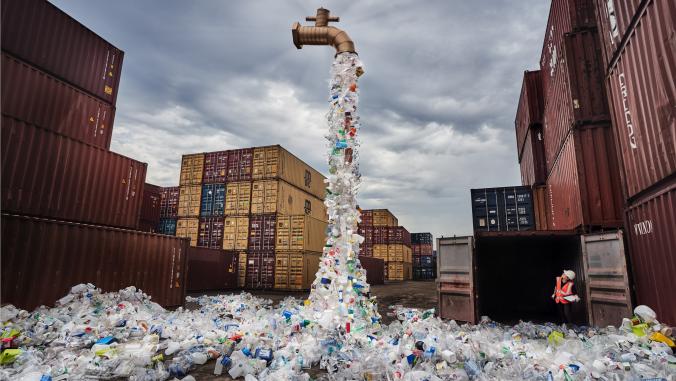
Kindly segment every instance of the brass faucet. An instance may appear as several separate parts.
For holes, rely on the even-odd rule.
[[[340,17],[330,16],[330,11],[323,8],[319,8],[315,17],[310,16],[306,17],[306,21],[314,21],[316,26],[302,26],[296,21],[292,26],[292,35],[294,44],[299,50],[304,45],[328,45],[333,46],[336,50],[336,55],[340,53],[347,52],[357,53],[353,42],[345,31],[332,26],[328,26],[328,22],[338,22]]]

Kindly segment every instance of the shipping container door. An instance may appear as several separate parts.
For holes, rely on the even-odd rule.
[[[581,241],[586,279],[586,300],[589,317],[589,323],[594,326],[603,327],[610,325],[619,326],[623,318],[632,316],[632,311],[622,231],[582,235]]]
[[[438,257],[437,267],[439,315],[443,318],[475,323],[475,300],[473,268],[474,264],[473,237],[437,238]]]

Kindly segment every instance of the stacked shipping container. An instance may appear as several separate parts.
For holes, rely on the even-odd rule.
[[[514,231],[533,230],[535,227],[535,221],[533,207],[533,197],[530,187],[520,186],[516,187],[471,189],[473,224],[475,232],[484,231]]]
[[[160,189],[160,218],[159,225],[156,231],[161,234],[172,235],[176,235],[177,219],[178,215],[179,193],[179,187],[164,187]]]
[[[141,207],[141,211],[139,223],[139,230],[147,232],[158,232],[157,230],[160,222],[161,198],[161,192],[162,188],[158,186],[146,183],[144,183],[143,198]]]
[[[387,209],[361,210],[361,222],[358,226],[358,233],[364,237],[365,239],[361,246],[360,256],[365,257],[372,257],[384,260],[385,275],[385,279],[390,280],[408,280],[412,278],[412,269],[413,255],[411,247],[411,234],[403,227],[398,225],[398,219]]]
[[[413,257],[413,280],[427,280],[436,278],[436,261],[433,260],[433,237],[431,233],[411,233],[411,241]]]

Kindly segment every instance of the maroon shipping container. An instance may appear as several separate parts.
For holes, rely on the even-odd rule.
[[[542,131],[542,125],[537,125],[529,129],[524,146],[519,159],[522,185],[527,185],[542,184],[545,182],[547,173],[546,169],[545,156],[544,139]]]
[[[2,116],[2,210],[10,212],[87,223],[129,228],[136,228],[140,217],[143,184],[145,180],[147,164],[120,155],[8,117]]]
[[[182,306],[185,294],[185,274],[187,239],[141,232],[30,217],[2,214],[2,301],[29,310],[41,305],[53,305],[55,301],[67,294],[72,286],[82,283],[92,283],[106,292],[115,291],[133,285],[152,296],[152,300],[165,307]]]
[[[388,229],[387,244],[403,244],[410,247],[411,243],[411,236],[408,230],[401,226],[396,227],[389,227]]]
[[[517,141],[517,146],[520,157],[523,149],[528,131],[533,125],[542,125],[543,121],[544,101],[541,70],[535,71],[525,71],[517,110],[515,122]]]
[[[251,180],[252,170],[252,164],[253,150],[250,148],[246,149],[231,150],[228,154],[228,164],[227,181],[244,181]]]
[[[106,149],[110,147],[115,108],[110,105],[31,66],[3,52],[1,70],[2,114],[11,116],[90,144]]]
[[[371,243],[362,243],[360,246],[360,257],[372,257],[373,255],[373,244]]]
[[[276,218],[276,214],[261,214],[259,215],[251,215],[249,218],[250,222],[249,243],[248,250],[257,251],[274,251],[275,247]]]
[[[373,210],[361,210],[361,221],[363,221],[359,224],[362,226],[373,226]]]
[[[373,242],[373,233],[374,227],[372,226],[368,226],[360,225],[358,228],[358,234],[362,235],[364,237],[364,241],[363,244],[366,244],[371,245]]]
[[[422,256],[432,256],[433,254],[433,245],[431,244],[419,244],[419,255]]]
[[[43,0],[8,0],[1,3],[2,49],[65,81],[78,87],[113,105],[115,105],[124,53],[47,1]]]
[[[604,68],[608,68],[607,67],[621,43],[622,39],[629,28],[632,19],[639,9],[639,5],[641,4],[641,0],[595,0],[597,24],[602,45]],[[660,0],[666,2],[671,0]]]
[[[257,252],[247,251],[247,259],[245,279],[245,289],[272,289],[274,286],[274,278],[275,258],[274,251],[255,251]]]
[[[635,29],[628,32],[628,40],[615,65],[608,74],[607,85],[610,101],[616,138],[622,161],[625,189],[627,198],[631,198],[661,180],[676,172],[676,51],[674,47],[676,2],[667,0],[656,0],[650,2],[643,12]]]
[[[560,65],[551,81],[547,97],[544,116],[545,122],[544,132],[547,169],[551,169],[569,130],[576,125],[599,123],[605,123],[610,120],[607,102],[604,89],[603,68],[601,63],[598,33],[594,30],[589,30],[567,34],[564,38],[564,56],[565,62]]]
[[[633,203],[627,210],[627,227],[629,239],[629,252],[638,303],[648,305],[656,311],[659,321],[672,325],[676,325],[676,309],[673,304],[676,299],[676,287],[674,287],[674,274],[676,270],[676,207],[676,178],[674,178],[659,189]]]
[[[206,184],[215,183],[225,183],[227,178],[228,170],[228,151],[220,151],[216,152],[205,153],[203,177],[202,183]]]
[[[371,285],[380,285],[384,284],[385,274],[385,269],[386,267],[384,261],[381,259],[369,257],[364,257],[360,256],[359,259],[362,267],[366,270],[367,282]]]
[[[389,229],[388,227],[380,226],[375,226],[377,227],[373,227],[373,238],[372,240],[373,244],[388,244]]]
[[[223,245],[224,223],[224,217],[209,217],[205,218],[200,218],[199,222],[198,239],[197,246],[214,249],[222,249]]]
[[[161,187],[147,183],[145,183],[143,189],[143,193],[139,228],[143,231],[151,232],[155,232],[159,223],[160,217],[161,191]]]
[[[160,194],[160,218],[172,218],[177,217],[178,206],[180,193],[180,187],[162,187]]]
[[[237,288],[239,252],[196,247],[189,247],[187,250],[187,281],[186,288],[188,292],[232,290]]]
[[[412,255],[415,256],[420,256],[421,254],[421,244],[413,243],[412,246]]]
[[[552,230],[571,230],[582,226],[586,228],[618,228],[622,226],[622,212],[623,200],[620,190],[619,170],[610,125],[602,126],[579,127],[572,131],[566,140],[562,149],[547,180],[547,190],[549,202],[548,226]]]

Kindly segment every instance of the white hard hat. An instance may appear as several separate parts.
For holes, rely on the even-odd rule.
[[[575,272],[571,270],[564,270],[563,273],[565,275],[571,280],[574,280],[576,276]]]

